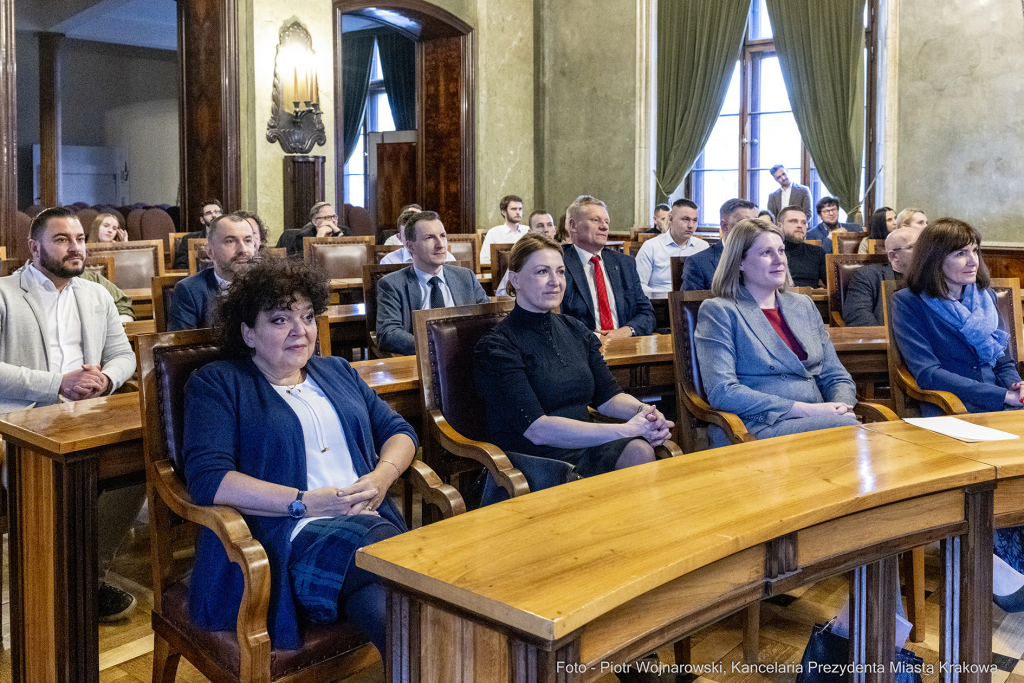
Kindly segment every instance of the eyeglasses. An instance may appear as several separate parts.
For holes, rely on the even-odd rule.
[[[908,246],[896,248],[891,251],[896,252],[903,250],[908,251],[913,251],[914,247],[914,245],[910,245]]]
[[[203,212],[202,216],[217,216],[222,215],[222,211],[219,209],[213,209],[215,210],[210,210]]]
[[[321,221],[328,220],[333,222],[337,221],[338,217],[335,213],[335,215],[319,216],[312,219],[315,221]]]

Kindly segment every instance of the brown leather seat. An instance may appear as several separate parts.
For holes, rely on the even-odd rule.
[[[831,324],[838,326],[845,326],[842,315],[847,290],[854,274],[865,265],[874,263],[887,264],[888,260],[886,256],[876,255],[862,255],[854,253],[826,254],[827,276],[826,286],[829,298],[829,305],[831,313]]]
[[[93,208],[89,207],[77,211],[76,215],[80,222],[87,236],[95,219],[99,214],[100,212]]]
[[[146,335],[138,339],[145,458],[149,483],[150,527],[153,540],[151,559],[155,584],[152,625],[155,637],[153,680],[173,681],[179,657],[183,655],[207,677],[217,681],[275,681],[301,672],[301,681],[330,681],[346,677],[379,661],[377,651],[353,625],[343,622],[327,626],[300,624],[304,645],[295,651],[271,647],[266,627],[269,594],[270,568],[264,548],[252,538],[240,513],[226,506],[202,507],[191,502],[183,481],[184,388],[193,371],[220,357],[213,330],[203,330]],[[208,527],[218,535],[232,557],[241,563],[245,582],[243,601],[249,608],[240,612],[237,631],[209,632],[195,626],[188,617],[188,576],[172,574],[171,533],[172,513]],[[445,517],[465,511],[461,498],[451,487],[440,483],[423,463],[413,463],[405,475],[427,501],[440,507]]]
[[[95,244],[89,244],[87,248],[90,255],[109,255],[114,258],[116,266],[116,285],[122,289],[150,289],[151,279],[164,274],[163,240],[140,240],[136,241]]]
[[[374,226],[374,222],[370,214],[365,208],[347,204],[345,206],[345,220],[347,225],[350,229],[353,236],[373,236],[375,233]]]
[[[176,284],[187,276],[179,275],[166,275],[152,278],[151,282],[153,314],[156,332],[167,332],[167,315],[171,307],[173,298],[173,290]]]
[[[140,220],[140,227],[141,239],[146,240],[159,240],[166,242],[167,236],[175,231],[174,223],[169,214],[163,209],[154,207],[146,210],[142,214]]]
[[[362,268],[364,311],[365,315],[367,347],[374,358],[393,357],[400,355],[395,353],[382,353],[377,345],[376,336],[376,318],[377,284],[382,277],[405,267],[409,264],[366,264]]]
[[[141,224],[141,219],[146,210],[139,208],[133,208],[126,216],[125,228],[130,241],[138,240],[142,239]]]
[[[471,269],[475,272],[480,273],[480,257],[481,241],[479,236],[474,234],[470,235],[464,234],[450,234],[447,236],[449,252],[454,256],[457,261],[464,261],[472,264]]]
[[[497,290],[509,266],[509,258],[511,249],[514,244],[491,244],[491,282],[494,294],[497,294]]]
[[[340,237],[310,238],[303,238],[304,246],[304,258],[307,263],[320,269],[331,279],[341,279],[362,278],[362,266],[372,263],[374,246],[370,237]]]
[[[862,241],[868,238],[868,233],[864,231],[862,232],[832,232],[831,237],[833,244],[833,254],[857,254]]]
[[[686,256],[672,256],[670,260],[671,286],[671,291],[681,291],[682,287],[682,275],[685,263]]]

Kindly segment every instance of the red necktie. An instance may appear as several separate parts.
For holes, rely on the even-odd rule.
[[[614,329],[613,322],[603,273],[600,260],[598,256],[593,256],[589,261],[594,264],[595,280],[599,307],[600,319],[600,329],[606,331]]]

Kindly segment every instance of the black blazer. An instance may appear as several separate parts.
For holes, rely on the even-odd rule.
[[[311,222],[299,229],[290,229],[283,231],[276,246],[279,248],[285,248],[287,257],[292,257],[303,258],[303,237],[316,237],[317,230]],[[351,236],[351,230],[346,226],[339,226],[341,232],[339,236]]]
[[[682,291],[697,291],[710,290],[714,275],[724,250],[724,240],[720,240],[708,248],[685,259],[682,276]]]
[[[609,282],[614,295],[619,327],[629,326],[633,328],[637,336],[651,335],[655,327],[655,318],[652,304],[643,291],[637,272],[634,258],[606,248],[601,255]],[[566,290],[561,306],[561,313],[576,318],[593,330],[598,329],[597,316],[583,264],[573,245],[563,246],[563,254],[566,271]]]
[[[851,278],[844,298],[842,316],[847,326],[884,326],[882,287],[882,282],[886,280],[892,281],[897,279],[890,264],[875,263],[866,265],[856,271]]]

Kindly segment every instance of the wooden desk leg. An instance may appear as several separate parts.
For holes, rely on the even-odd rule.
[[[513,634],[503,633],[415,598],[389,587],[387,601],[388,618],[387,651],[384,658],[385,680],[394,683],[417,681],[421,683],[507,683],[512,680],[527,683],[575,683],[585,668],[580,664],[579,638],[573,639],[553,652],[517,639]]]
[[[855,672],[850,681],[870,683],[891,683],[895,678],[892,666],[894,655],[896,601],[898,597],[897,556],[890,556],[855,570],[852,576],[850,605],[851,663],[869,666],[863,674]]]
[[[99,679],[97,601],[97,538],[96,525],[98,464],[95,458],[86,458],[73,463],[63,464],[31,450],[9,444],[10,546],[12,677],[16,683],[96,683]]]

